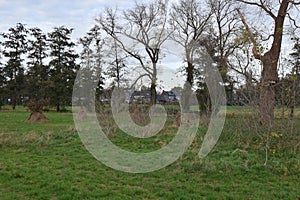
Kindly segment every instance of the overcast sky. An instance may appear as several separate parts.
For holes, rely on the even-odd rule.
[[[0,32],[6,32],[10,27],[14,27],[18,22],[25,24],[29,27],[38,27],[46,32],[50,31],[54,27],[64,25],[69,28],[74,28],[73,38],[76,39],[83,35],[92,27],[95,17],[99,15],[105,6],[124,8],[132,5],[134,1],[118,0],[47,0],[43,1],[41,0],[0,0]]]

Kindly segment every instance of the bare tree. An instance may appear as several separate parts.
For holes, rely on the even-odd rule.
[[[242,37],[239,31],[240,27],[239,22],[235,13],[235,3],[231,0],[221,0],[219,1],[209,0],[209,5],[213,13],[213,20],[215,28],[212,34],[216,40],[218,44],[215,44],[217,53],[216,51],[217,56],[215,56],[215,60],[218,64],[222,73],[222,77],[224,77],[229,69],[229,58],[233,53],[242,43],[238,38]]]
[[[157,0],[148,4],[136,2],[134,8],[123,11],[122,16],[118,16],[117,10],[106,9],[104,15],[97,19],[104,31],[115,40],[118,44],[129,56],[138,61],[139,65],[146,72],[140,76],[139,76],[137,80],[147,76],[151,81],[151,103],[154,104],[156,103],[157,66],[157,64],[162,54],[161,48],[164,42],[168,39],[169,35],[166,30],[167,26],[167,4],[165,0]],[[143,51],[139,48],[145,49]]]
[[[245,27],[253,45],[252,54],[253,52],[254,57],[262,62],[263,67],[261,75],[260,100],[260,122],[263,124],[268,124],[272,125],[274,121],[275,94],[275,89],[277,85],[278,79],[278,63],[281,51],[282,42],[283,38],[284,24],[285,20],[287,17],[292,21],[295,26],[297,26],[296,22],[291,15],[291,10],[290,8],[294,5],[299,5],[300,2],[297,2],[289,0],[280,0],[276,6],[274,1],[258,0],[260,1],[237,0],[237,1],[249,6],[255,6],[262,10],[263,12],[273,20],[274,27],[273,34],[269,34],[268,38],[273,37],[271,48],[266,52],[264,54],[260,53],[260,50],[258,46],[258,41],[255,37],[245,18],[243,13],[238,8],[237,11]]]
[[[185,55],[184,59],[186,63],[185,70],[187,76],[186,79],[185,90],[187,94],[191,92],[191,86],[193,86],[195,69],[194,57],[195,49],[199,48],[200,40],[204,35],[207,30],[208,25],[210,21],[211,13],[210,9],[203,9],[204,6],[197,0],[180,0],[179,2],[172,5],[170,24],[172,28],[172,33],[171,38],[182,47],[183,47]],[[183,105],[184,109],[187,109],[189,99],[189,95],[182,95],[186,98],[183,99]]]
[[[206,48],[208,53],[218,68],[219,72],[223,78],[223,82],[227,95],[228,103],[233,102],[233,96],[234,82],[232,78],[229,74],[232,67],[232,58],[236,50],[240,48],[243,42],[240,38],[242,37],[241,23],[239,22],[237,13],[235,11],[235,5],[234,1],[230,0],[222,0],[216,1],[212,0],[208,0],[208,6],[212,12],[211,21],[207,30],[208,34],[200,39],[200,44]],[[203,85],[203,79],[199,75],[198,82],[199,86]],[[209,101],[208,100],[207,109],[210,109]],[[196,70],[200,71],[201,69]],[[208,93],[208,91],[205,92]]]
[[[243,38],[239,38],[243,40],[244,44],[235,50],[232,55],[230,61],[230,69],[234,71],[236,81],[239,85],[238,94],[236,103],[244,105],[250,105],[254,106],[258,105],[258,97],[259,91],[257,90],[259,83],[259,74],[256,69],[255,63],[253,63],[254,58],[251,53],[252,46],[246,34]]]
[[[107,75],[111,78],[113,78],[112,86],[116,86],[119,90],[120,88],[120,87],[125,85],[129,80],[124,76],[128,74],[128,72],[127,68],[128,68],[126,60],[128,56],[124,53],[118,44],[116,40],[116,39],[111,38],[106,42],[108,42],[112,45],[108,47],[108,66],[106,74]]]

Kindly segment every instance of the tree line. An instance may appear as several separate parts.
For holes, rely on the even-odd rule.
[[[16,105],[22,105],[30,99],[49,99],[51,105],[56,106],[57,111],[60,111],[61,106],[70,105],[72,90],[77,69],[79,69],[79,65],[75,62],[79,55],[75,51],[75,43],[71,41],[71,36],[73,29],[67,28],[63,26],[54,28],[52,32],[46,34],[39,28],[28,28],[23,24],[19,23],[14,27],[10,28],[6,33],[1,33],[2,38],[1,45],[1,51],[2,55],[1,64],[0,100],[2,104],[10,103],[15,110]]]
[[[81,78],[92,79],[97,82],[98,89],[102,89],[106,79],[112,80],[112,87],[132,87],[141,79],[147,78],[150,82],[149,87],[153,105],[156,101],[156,89],[158,82],[159,63],[168,53],[166,46],[172,42],[182,51],[183,70],[186,77],[186,83],[183,91],[188,93],[196,90],[203,109],[209,109],[210,101],[208,88],[205,83],[205,67],[197,62],[200,58],[198,52],[204,49],[211,58],[216,68],[221,73],[228,100],[233,104],[240,100],[246,103],[255,102],[260,108],[261,123],[271,123],[274,119],[274,108],[277,103],[287,104],[287,100],[283,100],[283,95],[290,94],[289,105],[296,106],[299,86],[299,38],[297,21],[293,16],[297,16],[299,3],[295,1],[283,0],[276,2],[263,1],[229,0],[223,0],[217,1],[183,0],[170,4],[163,0],[156,0],[146,3],[135,2],[134,7],[123,10],[107,8],[95,19],[95,25],[81,38],[76,42],[71,41],[72,28],[57,27],[51,32],[46,34],[39,28],[27,28],[22,23],[1,34],[1,69],[0,85],[2,101],[9,99],[13,107],[22,102],[25,98],[50,99],[51,105],[55,105],[58,112],[61,106],[70,105],[72,90],[77,69],[94,69],[93,73]],[[293,47],[290,54],[284,59],[280,59],[282,46],[287,34],[292,38]],[[264,20],[268,18],[269,27],[259,26],[252,26],[257,13]],[[128,73],[138,68],[143,72],[133,80],[128,79]],[[283,75],[279,73],[282,65]],[[287,29],[286,25],[288,20],[290,23]],[[188,98],[183,100],[188,102]]]

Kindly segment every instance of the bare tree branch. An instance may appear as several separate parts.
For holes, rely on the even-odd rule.
[[[300,26],[297,25],[297,21],[293,18],[292,17],[289,12],[288,14],[287,12],[287,15],[290,20],[297,29],[299,29],[300,27]],[[299,3],[300,3],[300,2],[299,1]]]
[[[237,73],[242,75],[246,77],[246,79],[250,79],[257,84],[261,83],[259,82],[260,81],[254,78],[255,77],[250,77],[249,74],[238,69],[231,65],[228,66],[230,66],[230,70],[231,69]]]
[[[264,42],[268,41],[268,39],[269,41],[271,37],[274,37],[274,34],[270,34],[266,39],[264,38],[262,37],[264,36],[261,36],[261,40]]]
[[[271,17],[275,20],[276,18],[275,14],[272,14],[274,13],[270,10],[272,9],[270,9],[265,6],[263,1],[261,0],[260,0],[261,4],[253,2],[242,0],[236,0],[239,2],[245,3],[245,4],[257,6],[261,8]]]
[[[296,1],[291,0],[288,2],[294,5],[300,5],[300,2],[296,2]]]
[[[253,45],[252,51],[255,58],[260,60],[262,56],[262,55],[259,54],[257,50],[257,43],[247,23],[243,15],[238,8],[237,11],[247,31],[251,41]]]
[[[144,77],[148,76],[147,77],[151,80],[151,76],[148,74],[143,74],[139,76],[134,82],[131,86],[130,89],[131,89],[135,86],[138,81]]]

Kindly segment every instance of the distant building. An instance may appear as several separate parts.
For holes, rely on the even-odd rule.
[[[151,102],[151,92],[149,91],[134,91],[132,95],[131,94],[130,103],[133,103],[146,104]]]
[[[140,91],[134,91],[131,95],[129,90],[124,93],[124,102],[132,104],[132,103],[139,104],[150,104],[151,102],[151,94],[150,90],[144,90]],[[157,97],[157,103],[160,104],[171,104],[180,102],[176,95],[173,91],[164,91],[160,94],[157,94],[156,99]],[[106,93],[102,93],[99,98],[101,102],[105,103],[109,103],[111,96]]]
[[[169,104],[178,103],[179,101],[178,97],[176,95],[173,91],[163,91],[162,93],[157,95],[157,103],[160,104]]]

